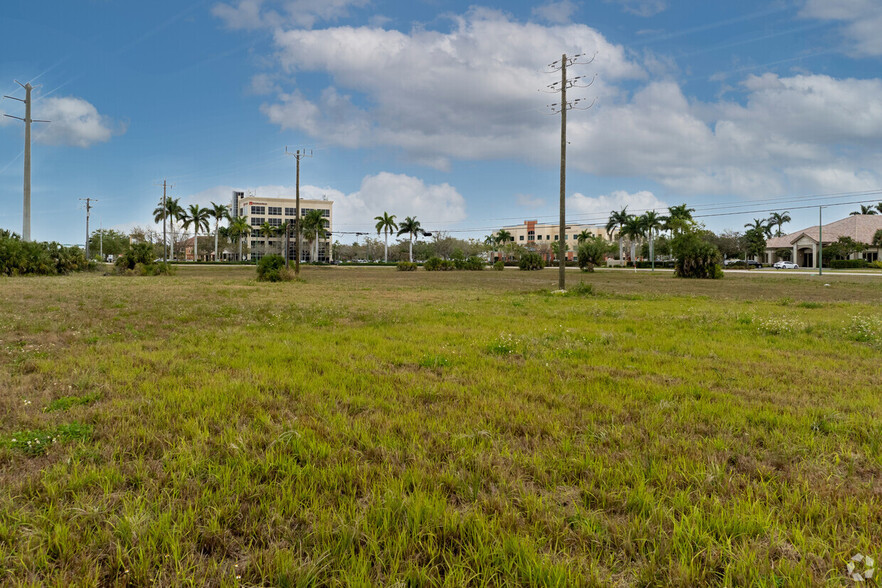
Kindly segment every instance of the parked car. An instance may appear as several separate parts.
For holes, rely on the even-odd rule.
[[[748,260],[747,259],[746,264],[750,269],[750,267],[761,268],[763,264],[755,260]]]
[[[798,264],[788,261],[778,261],[772,266],[776,269],[799,269]]]

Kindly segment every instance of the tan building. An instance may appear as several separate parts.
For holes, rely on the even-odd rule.
[[[535,220],[528,220],[521,225],[504,227],[500,230],[506,230],[511,236],[510,243],[538,252],[545,257],[547,262],[553,258],[551,245],[558,240],[560,230],[559,223],[539,223]],[[564,240],[568,247],[567,254],[567,260],[575,260],[578,235],[585,231],[596,236],[608,238],[605,228],[597,225],[584,225],[573,224],[565,226]],[[495,250],[492,254],[492,260],[499,260],[504,253]],[[499,230],[493,236],[498,236]]]
[[[262,236],[260,227],[267,223],[274,227],[280,227],[289,220],[292,226],[296,218],[296,197],[276,198],[265,198],[239,191],[233,191],[232,210],[234,216],[246,217],[253,231],[249,234],[250,259],[258,259],[264,255],[272,253],[284,254],[284,235]],[[327,237],[318,241],[318,254],[315,260],[315,243],[311,242],[304,236],[301,243],[301,261],[306,262],[314,261],[325,262],[332,261],[332,250],[333,202],[329,200],[316,200],[300,198],[301,213],[301,219],[310,211],[316,209],[321,211],[324,218]],[[288,259],[295,259],[295,244],[292,232],[288,248]]]
[[[866,245],[871,245],[876,232],[882,229],[882,215],[853,215],[822,226],[820,231],[817,225],[779,237],[770,238],[766,244],[766,263],[772,264],[779,258],[787,256],[801,267],[817,267],[818,253],[818,244],[821,239],[825,247],[835,242],[841,237],[847,237]],[[860,253],[853,254],[851,258],[863,258],[870,262],[879,260],[879,248],[871,247]],[[824,260],[828,259],[825,253]]]

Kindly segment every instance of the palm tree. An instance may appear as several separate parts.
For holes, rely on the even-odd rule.
[[[878,206],[876,207],[864,205],[860,205],[860,211],[855,211],[850,213],[851,216],[860,215],[873,215],[877,214],[877,210]]]
[[[692,216],[696,209],[690,208],[685,204],[669,207],[669,213],[665,225],[665,229],[671,231],[672,235],[679,232],[684,229],[692,226],[695,222]]]
[[[277,233],[277,228],[269,223],[269,221],[265,221],[260,227],[260,232],[264,239],[264,253],[268,254],[270,245],[269,238]]]
[[[792,220],[789,215],[789,211],[785,211],[782,213],[772,213],[767,220],[770,226],[778,226],[777,230],[775,234],[776,237],[781,237],[783,234],[781,228],[784,224]]]
[[[327,236],[327,232],[324,219],[322,215],[322,211],[318,209],[312,209],[301,219],[302,225],[302,231],[311,245],[315,243],[315,250],[311,261],[314,263],[318,261],[318,244],[319,240]]]
[[[882,202],[881,202],[876,205],[876,210],[880,213],[882,213]]]
[[[652,265],[652,269],[654,272],[654,238],[655,234],[664,224],[667,220],[667,218],[658,214],[656,211],[652,210],[645,213],[640,218],[642,226],[649,237],[650,257]]]
[[[154,211],[154,221],[157,223],[162,222],[166,219],[170,219],[171,223],[169,227],[171,233],[172,243],[176,242],[175,235],[176,223],[181,220],[185,212],[183,208],[179,203],[180,198],[166,198],[164,208],[161,200]],[[172,246],[172,257],[174,260],[175,254]],[[167,242],[164,245],[167,251]]]
[[[639,240],[645,237],[645,230],[641,218],[634,215],[628,215],[627,219],[622,225],[620,234],[628,238],[630,243],[631,256],[636,272],[636,246]]]
[[[510,232],[504,229],[500,229],[496,234],[494,238],[494,241],[498,248],[500,254],[504,261],[505,255],[505,249],[506,245],[512,241],[512,236]]]
[[[230,213],[228,205],[217,204],[211,201],[209,210],[210,214],[215,220],[215,261],[218,261],[218,247],[219,223],[223,220],[230,220]]]
[[[395,215],[389,215],[386,211],[380,216],[374,217],[377,222],[375,226],[378,236],[382,231],[385,237],[384,256],[384,262],[388,262],[388,233],[394,230],[397,230],[398,226],[395,220]]]
[[[577,241],[580,245],[592,238],[593,234],[589,230],[585,229],[580,233],[576,237]]]
[[[208,208],[201,207],[197,204],[191,204],[187,210],[183,212],[181,219],[185,231],[192,225],[194,228],[194,261],[198,261],[198,237],[200,229],[208,230],[209,226],[209,219],[211,212]]]
[[[767,239],[771,237],[771,228],[775,224],[767,220],[759,219],[754,218],[753,222],[745,224],[744,227],[753,230],[755,230],[763,234]]]
[[[412,251],[414,238],[425,232],[421,227],[420,222],[414,217],[407,216],[400,224],[397,236],[400,236],[404,234],[410,234],[410,239],[409,248],[410,262],[413,263],[413,253]]]
[[[238,243],[238,260],[242,262],[242,239],[248,235],[252,230],[251,226],[246,217],[240,216],[232,220],[228,229],[230,234]]]
[[[612,238],[612,234],[617,231],[619,232],[618,238],[619,242],[619,259],[624,260],[623,245],[623,236],[621,233],[621,229],[630,217],[627,212],[627,205],[620,212],[613,211],[611,212],[608,222],[606,225],[606,230],[609,237]]]

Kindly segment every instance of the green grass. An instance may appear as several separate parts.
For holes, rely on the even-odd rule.
[[[667,273],[569,272],[571,294],[556,296],[557,272],[395,272],[393,268],[304,268],[302,283],[265,284],[254,281],[254,267],[182,267],[176,276],[159,278],[80,276],[0,280],[0,585],[424,586],[843,585],[847,560],[857,552],[882,557],[882,318],[882,280],[872,277],[731,274],[721,281],[680,281]],[[40,451],[20,445],[39,438]]]

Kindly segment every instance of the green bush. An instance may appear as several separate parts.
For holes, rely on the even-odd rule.
[[[865,259],[846,259],[842,260],[831,260],[828,266],[832,269],[861,269],[865,268],[869,265]]]
[[[486,264],[483,259],[477,256],[471,256],[465,260],[462,265],[462,269],[470,271],[478,271],[483,270]]]
[[[721,256],[717,247],[703,240],[696,230],[685,230],[676,236],[672,242],[672,250],[676,259],[675,268],[675,275],[684,278],[714,279],[723,278],[723,272],[720,266]]]
[[[65,274],[75,271],[82,271],[94,267],[85,257],[84,252],[77,247],[66,247],[54,242],[29,242],[21,241],[19,236],[9,231],[0,230],[0,275],[16,276],[21,275],[50,275]]]
[[[418,267],[416,263],[405,261],[401,261],[396,264],[397,271],[416,271]]]
[[[438,257],[431,257],[424,264],[424,268],[428,271],[450,271],[456,269],[456,265],[454,261],[450,260],[445,260]]]
[[[493,264],[493,269],[497,271],[503,271],[505,266],[505,265],[504,261],[501,260],[497,261]]]
[[[262,257],[257,264],[257,273],[258,281],[264,281],[277,282],[286,280],[287,272],[284,272],[284,260],[281,255],[276,254],[273,254]]]
[[[868,268],[869,267],[877,269],[882,269],[882,260],[878,260],[872,262],[868,264]]]
[[[602,265],[605,261],[605,257],[614,250],[614,246],[602,237],[593,235],[578,245],[577,252],[578,265],[582,271],[593,272],[595,267]]]
[[[526,271],[541,270],[545,265],[543,258],[537,253],[529,252],[521,255],[519,262],[519,268]]]

